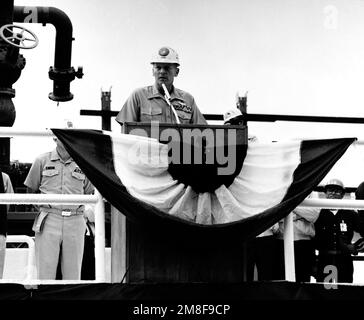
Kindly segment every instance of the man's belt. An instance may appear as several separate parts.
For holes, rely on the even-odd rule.
[[[51,208],[47,208],[41,207],[40,210],[45,212],[57,214],[62,216],[66,217],[74,215],[83,215],[83,209],[65,209]]]
[[[351,255],[349,254],[348,253],[341,250],[319,250],[319,254],[326,255]]]

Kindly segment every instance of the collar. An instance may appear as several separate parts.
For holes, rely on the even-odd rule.
[[[60,157],[56,149],[52,150],[51,153],[50,160],[53,161],[63,161]],[[69,163],[73,161],[74,160],[70,157],[69,159],[65,161],[65,163]]]
[[[155,84],[151,87],[151,92],[148,96],[148,99],[159,98],[163,98],[164,100],[164,95],[161,94],[158,90]],[[176,89],[172,84],[172,92],[170,92],[171,100],[177,99],[183,101],[185,101],[184,100],[178,89]]]
[[[57,151],[56,150],[55,148],[53,151],[52,149],[50,160],[53,161],[61,160],[59,155]]]

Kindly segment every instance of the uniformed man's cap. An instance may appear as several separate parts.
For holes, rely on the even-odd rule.
[[[179,57],[176,51],[173,49],[169,47],[161,47],[151,61],[151,64],[158,63],[164,63],[180,65],[179,61]]]
[[[344,192],[344,185],[342,181],[338,179],[332,179],[330,180],[326,183],[324,188],[325,190],[325,191],[330,187],[334,187],[342,189]]]

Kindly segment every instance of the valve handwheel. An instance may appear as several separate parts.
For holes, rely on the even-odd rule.
[[[23,27],[10,24],[6,24],[8,25],[3,25],[0,29],[0,37],[8,43],[14,46],[18,47],[22,49],[30,49],[34,48],[38,45],[39,41],[36,35],[31,31]],[[17,32],[17,28],[18,30],[20,32]]]

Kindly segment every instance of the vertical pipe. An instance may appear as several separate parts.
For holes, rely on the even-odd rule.
[[[111,108],[111,91],[107,92],[108,91],[102,91],[101,94],[101,106],[103,113],[101,117],[102,119],[102,130],[106,130],[111,131],[111,116],[108,114],[106,113],[110,112]]]
[[[14,0],[1,0],[0,20],[0,27],[7,24],[12,24],[13,22],[13,16],[14,4]]]
[[[126,220],[125,216],[120,213],[116,208],[112,206],[111,209],[111,283],[121,283],[122,280],[126,278],[126,271],[127,267],[126,258]]]
[[[295,270],[294,247],[294,236],[293,219],[293,215],[291,212],[289,215],[285,217],[284,222],[284,249],[285,271],[285,279],[289,281],[295,281]]]
[[[94,193],[98,196],[98,200],[95,206],[95,280],[99,282],[105,282],[106,277],[105,274],[105,211],[103,199],[100,193],[96,189]]]
[[[27,273],[26,280],[33,280],[36,275],[35,264],[35,249],[34,240],[30,238],[30,239],[31,240],[27,241],[28,245],[28,258]]]

